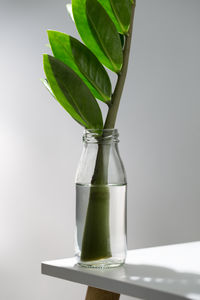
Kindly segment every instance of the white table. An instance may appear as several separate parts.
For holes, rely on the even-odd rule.
[[[123,267],[104,270],[98,269],[88,269],[77,266],[75,258],[70,258],[44,262],[42,264],[42,273],[51,276],[83,284],[104,290],[149,300],[170,300],[187,299],[200,300],[200,242],[194,242],[190,243],[180,244],[128,251],[126,263]]]

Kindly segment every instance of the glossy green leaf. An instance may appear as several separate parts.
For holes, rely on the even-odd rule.
[[[71,48],[76,64],[81,72],[93,86],[98,92],[101,96],[100,98],[97,94],[99,99],[106,101],[110,100],[111,98],[111,91],[112,93],[111,83],[108,75],[105,69],[102,64],[101,64],[93,53],[84,45],[74,38],[70,37]]]
[[[48,57],[49,56],[45,54],[43,57],[43,61],[44,69],[46,75],[48,79],[51,83],[51,86],[49,91],[51,90],[53,94],[53,95],[56,99],[71,116],[80,124],[85,127],[87,127],[87,124],[74,109],[68,101],[60,88],[58,84],[52,71],[50,63]],[[54,94],[55,91],[55,96]],[[52,90],[53,88],[53,92]]]
[[[102,65],[91,51],[87,47],[77,40],[63,33],[55,31],[48,31],[49,39],[54,56],[63,62],[76,72],[76,73],[84,82],[88,87],[94,96],[94,97],[99,99],[105,102],[109,101],[111,97],[111,85],[110,80],[106,71]]]
[[[84,126],[88,128],[102,128],[103,124],[101,112],[97,102],[87,87],[77,74],[73,70],[67,66],[62,62],[56,58],[49,55],[44,55],[44,68],[46,76],[53,93],[58,101],[67,111],[71,116]]]
[[[111,5],[116,18],[118,21],[118,22],[124,33],[128,32],[128,30],[130,25],[131,13],[131,9],[132,5],[130,0],[110,0]]]
[[[116,18],[112,8],[111,4],[109,0],[98,0],[98,1],[104,8],[111,19],[115,25],[118,32],[122,34],[124,33],[123,28],[120,24]]]
[[[95,11],[95,15],[90,18],[91,13],[90,8],[86,10],[86,0],[72,0],[72,6],[73,14],[76,26],[79,33],[82,39],[87,46],[96,56],[102,64],[113,71],[117,72],[121,69],[122,63],[122,51],[119,39],[116,29],[114,25],[100,4],[95,0],[94,11]],[[99,32],[95,32],[98,26],[95,26],[97,20],[95,21],[94,26],[91,26],[92,19],[96,18],[96,14],[98,21],[100,16],[98,16],[101,10],[101,24],[102,28],[100,29],[101,33],[99,36]],[[107,54],[111,51],[110,50],[112,46],[112,52],[116,52],[114,59]],[[112,42],[108,43],[108,38]],[[98,11],[98,7],[100,7],[100,11]],[[102,34],[104,39],[102,41]],[[107,48],[109,45],[109,51]],[[93,3],[90,4],[93,6]]]
[[[90,26],[94,35],[100,46],[109,59],[113,66],[116,72],[120,70],[122,66],[123,60],[123,56],[120,38],[115,26],[108,15],[103,7],[99,3],[97,0],[86,0],[86,11]]]

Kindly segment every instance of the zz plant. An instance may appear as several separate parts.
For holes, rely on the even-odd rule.
[[[135,4],[135,0],[72,0],[72,3],[67,5],[68,10],[71,14],[81,38],[84,44],[71,36],[57,31],[48,31],[48,36],[53,56],[44,54],[43,58],[44,68],[46,78],[43,82],[52,95],[75,120],[86,129],[110,129],[114,128],[127,71],[131,41]],[[107,167],[104,162],[107,161],[104,156],[109,154],[104,152],[100,144],[99,146],[93,178],[91,184],[95,185],[96,189],[91,189],[82,245],[82,249],[81,260],[94,260],[102,258],[106,258],[110,256],[109,233],[108,222],[105,221],[108,211],[109,194],[106,187],[107,179]],[[105,121],[103,122],[102,114],[96,99],[102,101],[107,105],[108,109],[107,115]],[[111,83],[105,67],[117,74],[117,81],[114,89],[112,90]],[[99,193],[99,189],[104,190],[104,199],[101,199],[102,207],[95,208],[95,203],[94,199],[98,198]],[[89,220],[95,217],[103,224],[98,224],[101,229],[98,236],[94,225],[92,227]],[[93,247],[90,247],[90,240],[94,240]]]

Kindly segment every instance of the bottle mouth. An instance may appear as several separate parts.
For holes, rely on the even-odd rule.
[[[118,130],[116,129],[85,129],[84,132],[83,137],[83,141],[87,143],[104,143],[119,142],[118,136],[119,138]]]

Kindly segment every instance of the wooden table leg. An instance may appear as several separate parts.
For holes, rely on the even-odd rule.
[[[92,287],[88,287],[86,296],[85,300],[119,300],[120,295],[116,293],[111,292]]]

